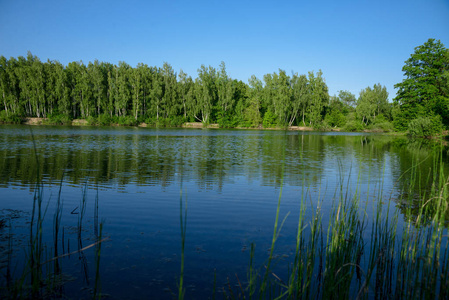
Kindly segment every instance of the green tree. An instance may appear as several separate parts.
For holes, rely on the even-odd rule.
[[[264,90],[264,99],[265,113],[269,113],[267,112],[270,111],[269,117],[271,121],[275,115],[278,125],[284,126],[288,126],[289,117],[291,113],[291,106],[292,92],[290,80],[291,80],[284,70],[279,69],[279,73],[268,74],[264,76],[265,85]]]
[[[303,124],[305,125],[305,115],[307,108],[309,102],[310,96],[308,92],[308,81],[306,76],[302,75],[294,74],[291,80],[292,95],[291,104],[291,112],[288,125],[291,126],[297,117],[301,116]]]
[[[402,70],[406,78],[402,82],[395,85],[398,90],[397,95],[394,99],[395,109],[395,118],[394,123],[396,128],[403,130],[407,129],[408,123],[412,120],[424,115],[431,114],[440,115],[445,126],[449,126],[449,105],[448,82],[447,73],[449,69],[449,60],[448,49],[438,40],[430,39],[422,45],[417,47],[414,52],[406,62]]]
[[[357,104],[356,110],[358,117],[362,119],[362,124],[367,125],[372,122],[373,122],[376,117],[381,114],[389,114],[389,109],[390,107],[388,101],[388,93],[385,86],[381,86],[380,84],[375,84],[373,88],[368,87],[361,91]]]
[[[91,79],[92,95],[93,100],[95,104],[94,105],[96,109],[96,114],[99,115],[103,112],[107,110],[106,104],[107,94],[107,72],[104,64],[99,62],[98,60],[95,60],[94,63],[89,62],[87,69]]]
[[[242,81],[234,79],[233,81],[234,91],[233,97],[235,100],[235,104],[233,112],[232,121],[233,126],[240,124],[246,126],[245,117],[245,110],[248,106],[250,101],[248,100],[249,89],[248,85]]]
[[[260,125],[262,121],[260,111],[261,96],[263,91],[263,86],[262,81],[258,79],[254,74],[249,80],[249,84],[250,88],[248,90],[248,105],[245,110],[244,113],[245,126],[252,127],[256,127]]]
[[[163,105],[162,100],[164,93],[163,87],[164,83],[164,80],[160,69],[155,69],[152,75],[152,82],[150,99],[151,105],[150,116],[152,117],[156,116],[156,120],[159,121],[159,117],[162,113],[162,107]]]
[[[217,98],[216,93],[215,80],[217,76],[216,71],[213,67],[206,68],[203,64],[199,70],[198,68],[198,77],[195,82],[195,103],[192,108],[194,117],[199,121],[205,123],[209,123],[212,110]]]
[[[193,87],[193,81],[191,77],[189,76],[181,69],[179,74],[178,77],[179,78],[178,85],[178,90],[179,100],[183,117],[187,120],[187,111],[189,95],[193,94],[192,93]]]
[[[231,116],[227,115],[233,108],[234,102],[234,98],[233,96],[235,87],[234,87],[232,79],[229,78],[226,71],[226,67],[224,62],[222,60],[220,67],[216,80],[217,96],[218,122],[221,127],[227,127]]]
[[[117,69],[116,76],[116,84],[117,88],[116,90],[115,107],[115,111],[117,116],[126,116],[131,102],[131,88],[130,79],[131,67],[127,63],[120,61]]]
[[[177,82],[176,78],[177,76],[173,69],[171,65],[165,62],[162,69],[163,83],[163,96],[162,98],[164,118],[171,118],[176,116],[180,108],[180,105],[178,101],[177,92]]]
[[[309,82],[309,96],[310,101],[308,107],[308,112],[309,122],[311,126],[317,126],[322,119],[322,114],[326,105],[329,101],[328,88],[322,76],[323,72],[319,70],[316,75],[312,72],[309,72],[308,80]]]
[[[348,109],[348,110],[351,108],[355,108],[356,106],[356,99],[355,95],[348,91],[346,91],[340,90],[338,94],[339,101],[343,103]]]
[[[17,76],[14,72],[15,68],[16,60],[12,58],[8,61],[4,56],[0,56],[0,95],[3,108],[7,115],[14,114],[19,114],[20,110],[19,99],[19,89]]]

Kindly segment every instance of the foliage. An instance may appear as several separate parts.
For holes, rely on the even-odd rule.
[[[267,111],[264,116],[263,121],[263,127],[266,128],[271,128],[275,126],[277,122],[276,119],[275,115],[270,111]]]
[[[257,127],[261,124],[262,120],[260,111],[261,107],[261,102],[263,90],[263,86],[262,81],[257,78],[257,77],[253,75],[249,80],[250,89],[248,89],[248,105],[243,113],[244,117],[244,123],[243,121],[245,127]]]
[[[383,121],[385,122],[379,122],[371,125],[367,127],[369,130],[377,132],[390,132],[394,131],[394,127],[392,123],[388,121]]]
[[[134,126],[138,123],[133,116],[121,116],[117,118],[116,117],[116,122],[118,125],[127,126]]]
[[[395,85],[398,90],[397,96],[393,99],[396,106],[395,113],[395,127],[400,130],[406,129],[410,121],[429,114],[440,115],[444,126],[449,126],[449,95],[448,82],[449,60],[449,51],[439,40],[429,39],[424,44],[415,48],[415,51],[406,62],[402,70],[406,78],[401,82]]]
[[[327,131],[331,130],[331,126],[332,127],[326,120],[326,119],[324,120],[323,121],[318,123],[313,126],[313,129],[319,131]]]
[[[50,114],[45,122],[45,123],[49,124],[60,125],[66,125],[71,124],[72,121],[69,116],[61,114],[53,113],[54,114]]]
[[[346,108],[348,108],[348,110],[351,108],[355,108],[356,106],[356,99],[355,95],[348,91],[346,91],[340,90],[338,94],[338,100],[342,103],[343,103]]]
[[[4,110],[2,111],[0,111],[0,123],[18,124],[22,123],[22,118],[16,114],[9,114]]]
[[[113,123],[113,119],[107,114],[103,113],[104,114],[100,114],[97,118],[97,124],[100,125],[104,126],[111,125]]]
[[[89,125],[100,125],[97,120],[98,119],[93,116],[88,116],[86,120]]]
[[[352,121],[348,121],[343,128],[343,131],[352,132],[358,131],[362,131],[364,129],[363,125],[359,122],[355,120],[350,120]]]
[[[349,121],[348,129],[355,130],[359,128],[376,124],[376,118],[382,113],[387,121],[391,121],[391,107],[387,100],[388,94],[383,86],[376,84],[363,90],[358,99],[348,91],[340,90],[337,96],[329,97],[327,85],[321,71],[304,74],[293,73],[289,74],[283,70],[269,74],[265,74],[262,81],[254,76],[248,80],[248,84],[231,78],[227,72],[225,63],[221,62],[218,68],[201,65],[195,79],[181,71],[177,75],[171,65],[165,62],[162,67],[149,67],[141,62],[134,68],[124,62],[120,62],[116,65],[95,60],[86,65],[81,62],[70,62],[66,67],[56,61],[42,62],[29,52],[26,58],[22,57],[7,59],[0,56],[0,97],[7,116],[39,117],[50,118],[52,123],[65,123],[72,119],[79,118],[87,119],[89,124],[104,125],[116,124],[121,125],[133,125],[144,121],[151,126],[179,126],[182,120],[197,121],[207,124],[218,123],[220,127],[227,128],[239,126],[252,127],[284,127],[297,125],[310,126],[315,128],[342,127]],[[355,110],[361,126],[353,126],[351,115]],[[406,116],[397,112],[402,110],[397,104],[392,115],[400,117]]]
[[[356,111],[359,118],[364,125],[368,125],[369,123],[373,123],[377,115],[384,114],[389,114],[390,107],[388,101],[388,92],[386,91],[386,87],[379,84],[375,84],[373,88],[368,87],[361,91],[359,98],[357,101]]]
[[[313,72],[309,72],[308,81],[309,81],[310,101],[307,111],[308,112],[309,120],[311,126],[317,126],[322,119],[322,114],[324,110],[325,106],[329,101],[329,97],[327,85],[325,83],[321,70],[315,75]]]
[[[417,137],[428,137],[438,135],[442,133],[443,127],[442,120],[441,116],[437,115],[426,117],[419,117],[409,122],[408,129],[409,135]]]
[[[346,117],[340,110],[334,109],[328,114],[326,114],[325,121],[329,126],[334,127],[343,127],[346,123]]]

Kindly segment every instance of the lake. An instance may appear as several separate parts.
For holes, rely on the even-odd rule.
[[[361,210],[370,218],[375,215],[378,201],[387,203],[383,209],[387,215],[398,209],[398,227],[402,228],[406,219],[418,213],[420,196],[429,186],[428,176],[435,168],[435,159],[440,156],[447,163],[447,149],[430,141],[413,141],[406,138],[363,133],[353,133],[204,129],[159,129],[120,127],[85,127],[0,125],[0,219],[8,221],[0,230],[3,253],[12,239],[15,276],[20,275],[27,246],[36,184],[40,182],[45,216],[43,224],[43,240],[46,245],[44,260],[53,258],[54,220],[59,192],[62,205],[61,226],[57,240],[59,254],[77,252],[60,260],[64,283],[60,287],[70,299],[91,294],[95,284],[96,268],[95,246],[79,253],[75,250],[94,244],[98,235],[99,222],[103,224],[101,235],[110,239],[102,243],[99,265],[101,293],[110,295],[111,299],[177,298],[181,267],[181,218],[186,222],[184,276],[185,297],[200,299],[220,295],[245,284],[251,256],[251,244],[255,245],[253,257],[254,265],[262,271],[269,254],[278,204],[280,199],[279,223],[286,217],[275,246],[272,273],[285,280],[294,258],[298,221],[302,201],[307,207],[305,216],[307,224],[319,204],[323,218],[322,227],[327,228],[334,205],[342,194],[359,197]],[[409,174],[413,165],[425,175],[414,178]],[[82,231],[76,230],[81,216]],[[416,188],[409,190],[411,180]],[[413,199],[412,205],[403,199]],[[1,272],[7,269],[3,262]]]

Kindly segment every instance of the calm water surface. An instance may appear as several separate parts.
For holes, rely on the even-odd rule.
[[[159,129],[113,127],[13,126],[0,126],[0,217],[7,218],[14,214],[11,225],[17,248],[24,247],[37,177],[44,185],[44,205],[47,209],[44,230],[46,240],[51,241],[53,236],[52,225],[57,196],[60,188],[63,202],[62,221],[65,236],[59,240],[66,253],[77,249],[76,227],[83,195],[87,201],[82,246],[93,243],[95,198],[99,203],[99,218],[103,225],[103,236],[111,237],[101,249],[101,291],[115,298],[171,298],[176,294],[181,262],[180,201],[187,207],[187,231],[185,249],[185,282],[187,298],[204,298],[212,295],[214,276],[218,293],[228,283],[245,282],[251,242],[256,246],[255,262],[258,267],[263,267],[271,242],[277,204],[281,192],[281,217],[288,215],[276,246],[276,271],[279,276],[285,275],[293,258],[299,211],[302,198],[307,202],[309,216],[320,201],[325,225],[337,190],[341,188],[349,195],[358,194],[369,215],[378,201],[392,201],[392,207],[404,211],[404,205],[398,200],[410,178],[401,175],[408,170],[414,161],[419,161],[422,170],[432,168],[432,152],[429,147],[405,139],[372,134],[322,133],[245,130]],[[77,298],[93,286],[94,266],[87,267],[83,262],[93,263],[94,257],[93,248],[85,251],[84,259],[75,254],[63,260],[63,271],[73,277],[64,286],[67,296]],[[20,254],[16,258],[20,266]]]

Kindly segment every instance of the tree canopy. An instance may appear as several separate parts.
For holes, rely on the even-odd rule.
[[[449,50],[442,44],[440,40],[430,39],[422,45],[418,46],[402,68],[405,78],[402,82],[395,85],[398,90],[397,95],[394,99],[395,109],[395,126],[401,130],[406,130],[410,121],[425,116],[433,116],[440,115],[445,126],[449,126],[449,90],[448,83],[449,61]]]
[[[253,75],[246,83],[229,77],[224,61],[216,68],[212,66],[200,65],[195,78],[180,70],[179,75],[167,61],[161,67],[149,66],[140,62],[135,68],[122,61],[117,65],[96,60],[85,65],[82,61],[70,62],[65,66],[56,61],[41,62],[38,57],[28,53],[27,57],[10,58],[0,57],[0,122],[7,120],[19,120],[24,117],[34,117],[49,118],[52,123],[63,123],[78,118],[84,118],[91,124],[111,124],[134,125],[144,122],[151,126],[178,126],[186,122],[218,123],[220,127],[271,127],[306,126],[322,129],[351,125],[348,130],[359,130],[373,126],[375,118],[384,113],[389,121],[389,112],[388,94],[383,86],[376,84],[363,90],[358,100],[349,91],[340,90],[338,96],[331,97],[322,71],[290,74],[280,68],[277,72],[266,74],[260,79]],[[447,73],[441,80],[441,89],[447,91],[447,84],[443,87],[443,79],[448,77]]]

